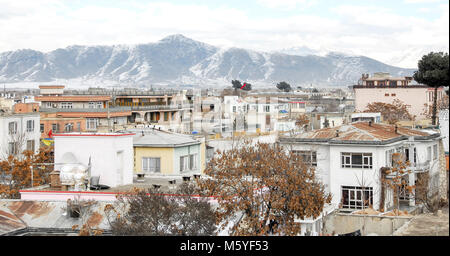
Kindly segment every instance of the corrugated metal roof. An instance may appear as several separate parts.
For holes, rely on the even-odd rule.
[[[68,229],[75,225],[81,226],[82,218],[74,218],[67,215],[66,207],[67,203],[65,202],[30,201],[12,200],[8,200],[4,201],[0,201],[0,235],[7,235],[11,232],[26,228],[45,228]],[[87,221],[91,226],[93,228],[108,229],[109,225],[105,216],[104,209],[105,205],[109,202],[96,202],[91,208],[91,214],[87,217]]]

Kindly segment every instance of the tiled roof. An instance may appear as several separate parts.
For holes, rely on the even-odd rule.
[[[63,85],[39,85],[39,88],[42,89],[62,89],[66,87]]]
[[[89,95],[83,96],[76,96],[72,95],[74,96],[36,96],[35,99],[36,101],[47,102],[82,102],[101,101],[108,101],[112,98],[109,96],[93,96]]]
[[[386,124],[373,123],[369,126],[369,122],[357,122],[349,124],[343,125],[331,128],[326,128],[308,132],[297,135],[293,138],[296,140],[320,141],[341,142],[380,142],[403,138],[406,136],[423,137],[427,137],[431,134],[422,131],[400,127],[397,128],[397,132],[395,132],[395,126]]]

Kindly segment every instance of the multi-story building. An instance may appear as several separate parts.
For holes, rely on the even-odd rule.
[[[369,103],[379,102],[392,104],[394,100],[399,100],[406,104],[408,111],[418,119],[422,119],[426,118],[426,114],[429,110],[429,106],[433,104],[434,89],[425,85],[411,85],[412,79],[411,77],[393,77],[386,73],[376,73],[371,77],[367,74],[363,74],[360,85],[353,85],[355,101],[355,109],[358,111],[364,111]],[[438,100],[442,99],[445,94],[443,87],[438,89]]]
[[[410,161],[409,172],[405,172],[403,178],[405,183],[413,186],[420,175],[430,174],[430,188],[437,190],[442,182],[445,173],[440,162],[442,152],[439,147],[443,140],[438,132],[433,133],[398,127],[391,125],[366,122],[356,122],[351,124],[317,130],[299,134],[294,137],[280,137],[279,143],[303,158],[304,162],[315,169],[317,176],[326,187],[326,191],[333,195],[332,203],[337,207],[348,210],[362,209],[370,206],[377,210],[383,209],[387,210],[392,209],[394,200],[392,191],[382,184],[382,168],[395,166],[394,153],[401,155],[404,161]],[[411,194],[405,193],[399,196],[406,204],[415,205],[415,199]],[[393,178],[388,175],[386,178]]]
[[[131,116],[131,107],[110,107],[111,96],[105,95],[67,95],[63,94],[64,86],[41,85],[40,90],[41,95],[35,97],[35,100],[41,103],[40,110],[44,120],[53,114],[55,118],[84,118],[86,121],[85,130],[81,129],[82,132],[86,131],[112,130],[116,126],[126,125],[128,122],[128,117]],[[55,122],[55,127],[59,130],[52,130],[53,133],[63,132],[65,128]],[[73,130],[78,129],[74,127]]]
[[[39,113],[24,113],[0,112],[0,134],[2,135],[0,139],[0,157],[3,159],[10,155],[20,155],[25,150],[30,150],[36,152],[38,151],[40,144],[40,137],[39,126],[40,118]]]

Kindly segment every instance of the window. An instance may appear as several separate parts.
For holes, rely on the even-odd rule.
[[[52,108],[53,107],[52,102],[46,102],[46,107],[48,108]]]
[[[44,124],[40,124],[40,132],[43,133],[45,129],[45,125]]]
[[[168,115],[169,113],[168,112],[164,112],[164,121],[168,121]]]
[[[103,108],[103,103],[101,102],[97,102],[97,108]]]
[[[95,130],[97,129],[98,119],[94,118],[88,118],[87,121],[87,130]]]
[[[300,156],[302,157],[302,161],[307,165],[317,166],[317,155],[316,151],[306,151],[294,150],[293,153],[298,156]]]
[[[344,168],[366,168],[371,169],[372,167],[372,153],[341,153],[341,167]]]
[[[189,168],[190,170],[194,170],[197,169],[197,154],[192,154],[190,155],[189,156]]]
[[[77,131],[80,132],[81,132],[81,123],[79,122],[77,122]]]
[[[31,151],[35,151],[35,141],[33,140],[27,140],[27,147],[26,149]]]
[[[185,156],[181,156],[180,159],[180,172],[187,171],[189,168],[189,156],[187,155]]]
[[[397,87],[397,81],[389,81],[389,86],[395,87],[396,85]],[[395,96],[394,94],[393,96]]]
[[[17,154],[19,150],[19,146],[18,142],[11,142],[7,145],[9,146],[8,151],[10,155],[15,155]]]
[[[96,102],[89,102],[89,108],[95,108],[95,106]]]
[[[265,108],[265,112],[270,112],[270,105],[266,105]]]
[[[342,206],[343,208],[352,209],[361,209],[366,208],[371,205],[373,205],[373,188],[371,187],[361,187],[343,186],[342,189]]]
[[[65,124],[65,126],[64,131],[67,132],[72,132],[73,130],[73,123],[69,123]]]
[[[433,145],[433,160],[436,160],[438,156],[438,149],[437,144],[435,145]]]
[[[236,113],[236,106],[233,106],[233,113]]]
[[[392,93],[391,96],[396,96],[396,94],[394,93]]]
[[[414,159],[414,164],[417,164],[417,150],[415,146],[414,148],[414,157],[413,155]]]
[[[26,126],[27,125],[26,131],[29,132],[33,132],[34,130],[34,120],[27,120]]]
[[[394,166],[392,154],[396,151],[393,149],[389,149],[391,150],[386,151],[386,167],[390,167]]]
[[[143,157],[142,160],[142,170],[147,173],[159,173],[161,172],[160,167],[160,158],[148,157]]]
[[[181,156],[180,159],[180,172],[191,170],[195,170],[199,167],[197,165],[198,157],[197,159],[197,154],[191,154],[189,155]]]
[[[73,107],[72,102],[62,102],[61,104],[61,108],[67,108],[65,109],[70,108],[71,109]]]
[[[427,161],[431,161],[431,146],[430,146],[428,147],[427,148]]]
[[[8,126],[9,130],[9,134],[16,134],[17,132],[17,122],[9,122]]]
[[[52,125],[52,131],[55,132],[59,132],[59,124],[55,123],[53,124]]]

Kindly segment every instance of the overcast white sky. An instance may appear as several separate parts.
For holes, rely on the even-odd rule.
[[[133,44],[155,42],[170,34],[182,34],[193,39],[218,46],[232,46],[264,51],[270,51],[303,46],[316,50],[335,51],[368,56],[392,65],[404,67],[416,67],[418,58],[430,51],[449,51],[449,0],[443,0],[287,0],[189,0],[153,1],[135,0],[131,1],[101,0],[92,1],[78,0],[0,0],[0,52],[26,48],[46,52],[71,45],[98,45]]]

